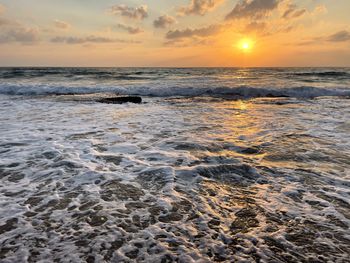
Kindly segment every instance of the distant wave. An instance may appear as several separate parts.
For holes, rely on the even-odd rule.
[[[350,78],[350,73],[342,71],[322,71],[320,72],[296,72],[291,74],[291,75],[296,76],[314,77],[323,77],[330,78],[339,77],[343,77]]]
[[[0,79],[12,79],[39,78],[43,78],[47,77],[54,76],[65,78],[77,78],[84,77],[92,79],[117,80],[143,80],[152,79],[160,76],[155,74],[155,72],[140,71],[132,72],[117,72],[109,71],[101,69],[77,68],[36,68],[32,69],[24,68],[14,68],[12,69],[4,69],[0,70]]]
[[[350,89],[321,88],[306,86],[286,88],[262,88],[241,86],[237,87],[217,87],[209,88],[205,87],[201,88],[195,87],[112,87],[95,86],[91,87],[71,87],[59,86],[37,85],[0,85],[0,94],[13,95],[60,95],[104,93],[113,93],[123,95],[134,95],[158,97],[167,97],[182,96],[186,97],[197,96],[223,97],[230,98],[280,97],[312,98],[326,96],[333,96],[346,97],[350,96]]]

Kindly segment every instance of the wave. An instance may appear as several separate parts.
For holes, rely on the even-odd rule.
[[[350,97],[350,89],[322,88],[306,86],[283,88],[264,88],[240,86],[238,87],[214,87],[210,88],[206,87],[168,87],[164,86],[156,87],[145,87],[141,86],[127,87],[109,87],[99,86],[81,87],[59,86],[37,85],[0,85],[0,94],[9,95],[20,95],[24,96],[43,95],[71,95],[103,93],[110,93],[122,95],[134,95],[156,97],[174,97],[179,96],[183,97],[202,96],[214,97],[233,98],[245,98],[268,97],[284,97],[307,98],[311,98],[327,96]]]
[[[350,74],[349,72],[341,71],[322,71],[320,72],[296,72],[291,74],[291,75],[296,76],[311,77],[330,78],[340,77],[343,78],[350,78]]]
[[[15,69],[15,70],[3,72],[0,72],[0,79],[16,79],[14,80],[23,79],[42,78],[53,77],[75,79],[79,79],[83,77],[85,78],[99,80],[103,79],[104,80],[148,80],[160,77],[156,75],[152,76],[151,74],[147,75],[144,73],[139,72],[131,73],[118,73],[106,72],[84,71],[79,71],[71,72],[63,71],[52,70],[54,71],[44,70],[36,70],[32,71],[28,70],[19,70]]]

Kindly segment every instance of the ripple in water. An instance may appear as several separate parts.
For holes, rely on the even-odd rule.
[[[0,137],[0,258],[2,262],[36,262],[41,261],[80,262],[216,262],[346,262],[349,258],[350,195],[349,170],[350,166],[349,109],[348,99],[326,98],[316,100],[280,99],[257,99],[242,101],[211,99],[162,99],[146,98],[146,105],[105,105],[86,101],[80,102],[49,97],[43,98],[13,98],[1,96]]]

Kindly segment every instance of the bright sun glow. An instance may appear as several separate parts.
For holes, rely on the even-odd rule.
[[[242,45],[242,49],[249,49],[250,48],[250,44],[248,42],[244,42]]]
[[[250,51],[253,47],[253,42],[249,39],[243,39],[239,42],[238,47],[238,48],[244,51],[245,52],[246,52]]]

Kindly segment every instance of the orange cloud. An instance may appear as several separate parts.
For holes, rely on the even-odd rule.
[[[180,13],[187,15],[204,15],[211,10],[215,8],[224,1],[222,0],[191,0],[191,2],[189,6],[182,7],[179,9]]]
[[[21,26],[15,26],[17,27],[10,28],[4,33],[0,35],[0,43],[5,43],[18,42],[24,44],[31,44],[35,42],[39,41],[39,33],[37,29],[36,28],[32,28]]]
[[[159,28],[165,28],[177,22],[176,21],[172,16],[166,15],[164,15],[159,17],[153,22],[154,27]]]
[[[71,27],[71,25],[67,22],[59,20],[58,21],[57,19],[53,21],[55,27],[61,29],[67,29]]]
[[[138,43],[140,42],[126,40],[122,39],[117,39],[105,37],[101,37],[92,35],[91,36],[83,37],[56,37],[52,39],[51,38],[51,42],[56,43],[75,44],[98,43],[100,44],[109,43]]]
[[[179,39],[183,38],[200,37],[205,37],[210,36],[216,34],[220,31],[221,27],[222,26],[216,25],[212,25],[210,26],[196,29],[192,29],[188,28],[183,30],[176,30],[170,31],[166,34],[166,38],[169,39]]]
[[[135,8],[126,6],[127,5],[115,5],[110,8],[111,13],[115,15],[118,15],[132,19],[138,20],[142,20],[148,17],[148,8],[146,5],[142,5],[138,7]]]
[[[141,28],[137,27],[129,26],[122,24],[117,24],[116,28],[118,28],[128,32],[130,34],[138,34],[143,32],[143,30]]]
[[[230,13],[226,16],[226,20],[231,20],[235,19],[248,18],[259,19],[264,17],[269,13],[278,7],[278,6],[280,2],[279,0],[243,0],[239,2],[238,2]]]

